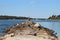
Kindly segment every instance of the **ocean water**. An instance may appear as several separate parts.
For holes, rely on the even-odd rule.
[[[60,35],[60,20],[34,20],[32,21],[36,22],[45,27],[51,29],[55,31],[55,34],[56,32],[59,37]],[[27,20],[0,20],[0,35],[3,35],[6,29],[18,23],[20,23],[25,21]]]

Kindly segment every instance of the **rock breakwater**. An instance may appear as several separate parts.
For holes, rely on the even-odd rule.
[[[29,21],[25,22],[23,22],[9,28],[4,32],[6,33],[5,36],[4,35],[3,40],[58,40],[58,37],[55,35],[53,30],[46,28],[37,23]]]

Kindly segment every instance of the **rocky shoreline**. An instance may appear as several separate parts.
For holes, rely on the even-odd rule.
[[[17,24],[16,25],[9,28],[5,31],[5,35],[2,37],[0,37],[0,40],[59,40],[57,36],[56,35],[53,30],[46,28],[37,23],[31,21],[27,21],[25,22],[24,22]]]

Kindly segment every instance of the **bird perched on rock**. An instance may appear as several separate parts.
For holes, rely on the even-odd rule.
[[[41,25],[37,23],[33,26],[38,27]]]

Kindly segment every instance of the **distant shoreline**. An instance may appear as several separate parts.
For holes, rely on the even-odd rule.
[[[52,17],[54,16],[47,18],[36,18],[24,17],[18,16],[20,17],[16,16],[0,16],[0,20],[60,20],[60,16],[59,18],[57,17]]]
[[[15,16],[0,16],[0,20],[16,20],[17,19],[22,20],[33,19],[29,17],[23,17],[19,16],[21,17]]]

